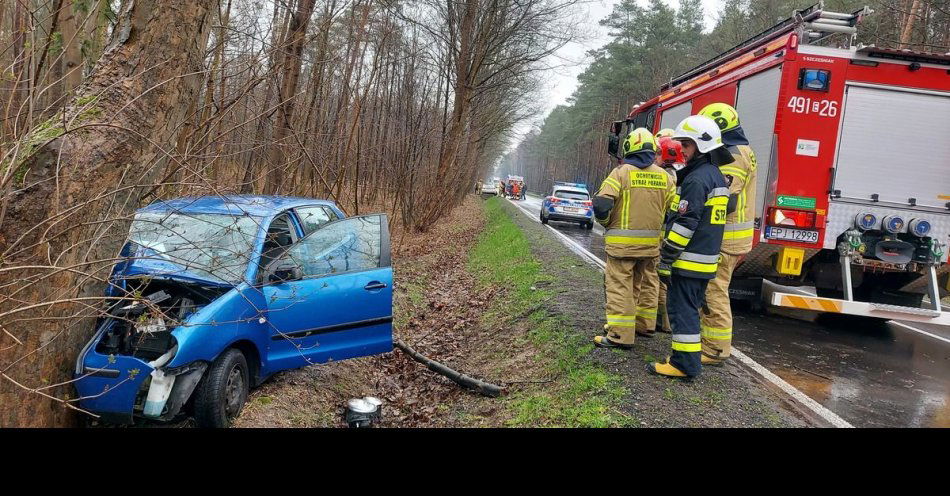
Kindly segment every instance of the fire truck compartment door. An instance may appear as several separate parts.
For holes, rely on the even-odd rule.
[[[736,109],[739,114],[741,125],[756,157],[757,166],[756,181],[756,217],[761,217],[766,197],[766,188],[771,160],[773,139],[781,74],[781,65],[739,80],[736,102]]]
[[[943,208],[950,198],[950,175],[947,170],[950,159],[950,93],[922,92],[900,88],[847,85],[834,178],[834,189],[840,190],[842,198],[870,200],[872,194],[879,194],[878,201],[909,205],[908,198],[915,198],[917,206]]]
[[[687,101],[683,103],[662,111],[660,129],[666,128],[675,129],[678,124],[685,118],[690,116],[692,107],[691,101]]]

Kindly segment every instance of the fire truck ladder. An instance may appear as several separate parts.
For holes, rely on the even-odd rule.
[[[793,11],[792,16],[699,65],[695,68],[674,78],[661,89],[665,90],[674,87],[707,71],[738,54],[752,47],[763,44],[792,32],[798,32],[800,43],[807,44],[817,43],[834,34],[849,34],[848,47],[854,45],[857,29],[857,25],[863,17],[874,12],[868,7],[864,7],[849,14],[833,12],[824,10],[824,3],[821,1],[807,8]]]

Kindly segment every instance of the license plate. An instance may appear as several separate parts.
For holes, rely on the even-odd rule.
[[[563,207],[563,210],[568,213],[576,213],[580,211],[580,209],[579,208],[571,207]]]
[[[807,243],[818,243],[818,232],[814,231],[776,227],[766,227],[765,237],[771,239],[777,239]]]

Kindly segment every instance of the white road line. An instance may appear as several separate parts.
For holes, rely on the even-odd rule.
[[[925,335],[945,342],[950,343],[950,339],[919,329],[893,320],[888,322],[901,327],[902,327],[911,331]]]
[[[779,388],[820,417],[835,427],[844,428],[853,428],[853,425],[811,398],[734,347],[732,347],[731,353],[741,362],[753,370],[765,379]],[[603,270],[606,263],[564,234],[550,226],[545,226],[558,235],[562,241],[567,243],[569,248],[576,252],[580,252],[590,258]],[[533,220],[540,223],[539,219],[535,218],[534,214],[513,201],[509,200],[515,206]],[[912,329],[940,339],[944,338],[912,328]],[[894,323],[909,328],[895,321]]]

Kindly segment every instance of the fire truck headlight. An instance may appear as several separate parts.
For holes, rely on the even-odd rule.
[[[905,221],[900,217],[895,215],[891,215],[885,217],[882,222],[885,230],[891,233],[899,233],[905,231]]]
[[[877,224],[878,220],[874,214],[868,212],[866,213],[862,213],[857,215],[855,219],[855,224],[859,229],[864,230],[869,230],[874,228]]]
[[[927,220],[921,219],[912,219],[909,224],[909,228],[910,232],[916,236],[921,237],[925,237],[930,233],[931,229],[931,224]]]

